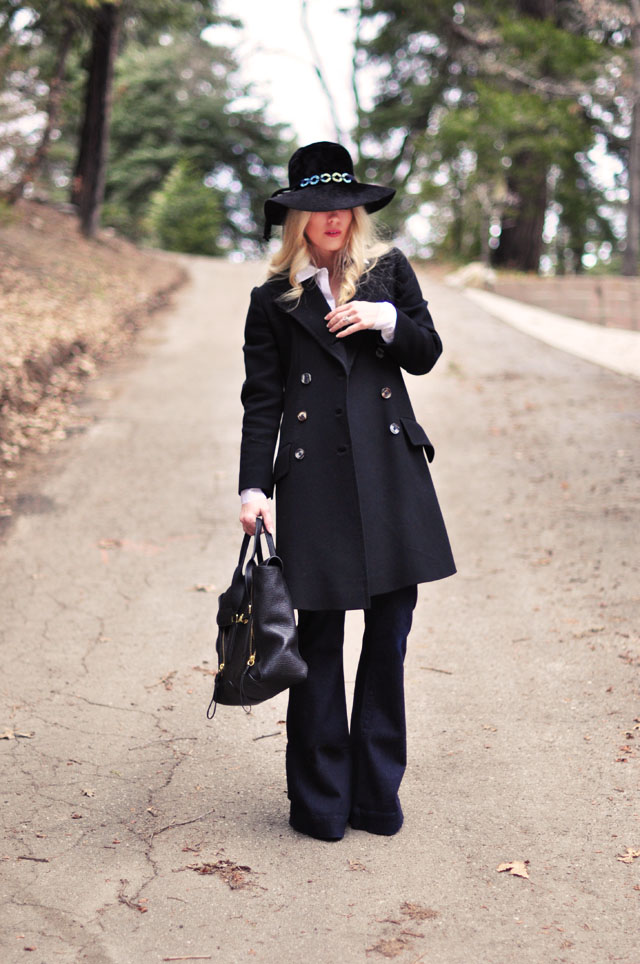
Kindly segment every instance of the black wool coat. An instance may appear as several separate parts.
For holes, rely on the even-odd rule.
[[[398,310],[394,341],[386,345],[378,332],[367,330],[339,340],[327,330],[324,317],[330,309],[313,278],[303,283],[304,292],[297,306],[278,299],[289,287],[287,280],[274,279],[253,290],[246,323],[244,348],[246,377],[241,393],[244,408],[239,489],[260,488],[269,496],[276,491],[277,547],[296,609],[368,609],[371,596],[414,584],[443,578],[456,572],[451,550],[427,463],[435,452],[423,428],[416,421],[401,371],[419,375],[430,371],[443,349],[413,270],[399,249],[391,249],[364,277],[353,300],[391,301]]]

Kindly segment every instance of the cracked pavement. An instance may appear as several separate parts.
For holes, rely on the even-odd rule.
[[[423,285],[445,345],[445,355],[429,378],[407,378],[417,414],[437,446],[433,471],[460,571],[455,578],[422,587],[406,664],[410,763],[402,790],[406,824],[395,838],[377,838],[355,830],[333,845],[299,836],[286,825],[284,695],[245,714],[222,706],[211,723],[204,719],[212,685],[216,596],[228,584],[240,544],[236,474],[239,437],[242,329],[250,287],[261,279],[262,267],[184,258],[193,279],[141,337],[131,356],[93,381],[81,406],[92,419],[89,429],[63,442],[25,482],[24,507],[0,544],[1,650],[0,780],[2,809],[0,961],[42,964],[144,964],[173,958],[272,964],[381,961],[393,957],[406,964],[543,962],[639,964],[640,855],[640,775],[638,488],[640,384],[544,345],[496,320],[464,296],[424,276]],[[360,615],[349,614],[346,659],[348,684],[354,679]],[[496,871],[501,861],[527,860],[528,880]]]

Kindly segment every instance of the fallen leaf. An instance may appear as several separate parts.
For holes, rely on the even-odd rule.
[[[88,797],[94,797],[96,793],[95,789],[87,788],[83,788],[81,791],[82,795]]]
[[[625,853],[621,855],[617,855],[617,860],[621,862],[628,863],[632,863],[634,859],[639,858],[640,856],[640,850],[634,850],[628,847]]]
[[[529,879],[529,874],[527,868],[529,862],[528,860],[522,861],[502,862],[497,868],[497,872],[509,872],[509,874]]]
[[[82,815],[76,812],[75,812],[71,814],[71,819],[75,819],[74,820],[78,819],[82,819]]]
[[[119,539],[110,539],[101,539],[97,544],[100,549],[108,550],[122,547],[122,541]]]
[[[228,885],[231,890],[242,889],[252,885],[252,881],[246,876],[254,872],[247,866],[238,865],[227,859],[222,859],[213,863],[207,862],[200,864],[188,865],[188,868],[202,875],[217,875]]]
[[[34,735],[33,732],[28,733],[24,732],[15,731],[11,729],[7,728],[4,732],[0,733],[0,739],[13,740],[19,738],[23,738],[30,739]]]
[[[440,915],[438,911],[421,905],[405,901],[401,906],[400,910],[402,914],[416,921],[428,920],[437,918]]]
[[[351,871],[368,871],[365,865],[359,861],[354,859],[348,859],[347,862],[349,866],[348,869]]]
[[[170,691],[173,687],[173,679],[177,674],[178,670],[173,670],[161,677],[156,683],[152,684],[145,685],[145,688],[149,690],[150,689],[160,685],[164,686],[165,690]]]
[[[410,945],[410,941],[402,937],[387,939],[382,939],[376,944],[366,949],[366,954],[377,953],[387,958],[391,958],[396,957],[404,953]]]

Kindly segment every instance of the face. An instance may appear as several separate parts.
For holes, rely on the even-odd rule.
[[[305,229],[305,235],[309,243],[318,253],[329,254],[339,251],[345,244],[353,217],[353,209],[344,209],[332,211],[312,212]]]

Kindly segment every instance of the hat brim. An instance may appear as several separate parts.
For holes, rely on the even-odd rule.
[[[291,191],[287,191],[266,200],[264,206],[265,217],[268,223],[275,225],[283,224],[288,210],[293,209],[314,212],[347,209],[363,206],[368,213],[373,213],[381,209],[389,203],[396,193],[395,189],[377,185],[353,182],[349,184],[332,184],[313,186]]]

